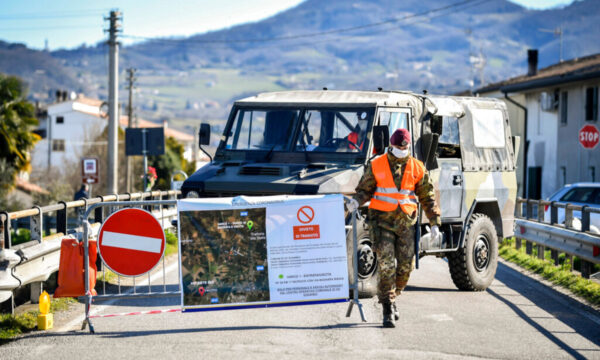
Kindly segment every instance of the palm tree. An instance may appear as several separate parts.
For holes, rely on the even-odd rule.
[[[10,188],[14,182],[14,178],[19,171],[29,170],[30,166],[30,161],[29,152],[40,138],[39,136],[30,131],[39,123],[35,117],[35,111],[34,106],[25,99],[26,93],[26,87],[22,80],[16,77],[0,74],[0,160],[4,163],[4,167],[12,171],[10,184],[3,184],[3,187]]]

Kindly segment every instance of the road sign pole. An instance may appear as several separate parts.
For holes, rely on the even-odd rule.
[[[147,134],[148,132],[146,128],[142,129],[142,138],[143,154],[143,158],[144,178],[144,190],[142,191],[146,191],[147,187],[147,175],[148,171],[147,154]]]

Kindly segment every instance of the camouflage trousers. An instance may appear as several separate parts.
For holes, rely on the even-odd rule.
[[[370,229],[370,233],[374,243],[374,249],[377,255],[379,280],[378,285],[378,298],[380,303],[393,303],[395,299],[407,285],[411,271],[414,267],[414,228],[411,226],[396,227],[394,232],[376,225],[378,224],[371,224]]]

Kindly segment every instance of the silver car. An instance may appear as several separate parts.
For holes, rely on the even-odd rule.
[[[561,203],[582,206],[586,205],[591,207],[600,208],[600,183],[584,182],[579,183],[568,184],[556,192],[547,199],[549,201],[555,201]],[[590,213],[590,232],[600,233],[600,214],[594,213]],[[581,211],[573,211],[573,227],[578,230],[581,229]],[[562,225],[565,221],[565,209],[558,207],[558,217],[557,222]],[[545,221],[550,222],[550,205],[545,206]]]

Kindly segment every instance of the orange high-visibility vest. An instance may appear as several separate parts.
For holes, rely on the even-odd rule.
[[[396,187],[388,159],[387,153],[375,159],[371,162],[372,166],[372,170],[377,183],[377,187],[370,202],[369,208],[381,211],[395,211],[400,204],[401,209],[407,214],[412,216],[417,210],[417,200],[415,192],[415,185],[424,177],[425,168],[422,162],[412,157],[409,157],[403,175],[400,192]]]

